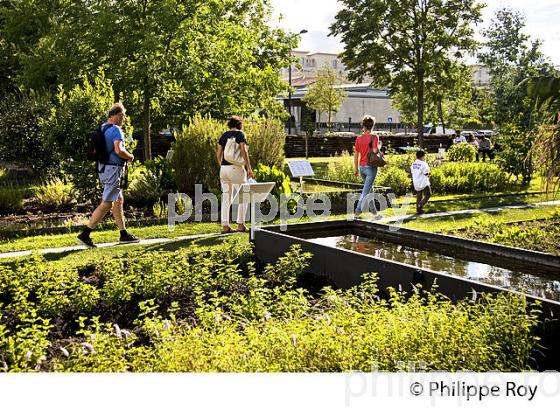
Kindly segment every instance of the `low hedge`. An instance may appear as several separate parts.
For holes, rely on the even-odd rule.
[[[194,247],[173,252],[133,253],[118,260],[103,259],[92,264],[72,267],[48,262],[38,255],[14,266],[0,266],[0,359],[5,371],[167,372],[171,371],[276,372],[379,370],[398,370],[400,363],[412,361],[430,370],[514,371],[528,369],[536,341],[531,331],[537,322],[535,310],[529,310],[524,297],[511,295],[481,296],[477,302],[461,301],[455,304],[441,295],[421,291],[408,296],[391,290],[389,300],[379,299],[375,275],[366,275],[363,284],[345,291],[326,288],[314,295],[298,283],[310,255],[295,247],[275,264],[258,269],[253,262],[250,245],[231,239],[220,245],[209,248]]]
[[[437,194],[448,194],[452,193],[463,194],[483,192],[503,191],[516,185],[509,174],[496,164],[481,162],[445,162],[437,161],[434,154],[426,158],[430,166],[432,191]],[[388,165],[379,169],[375,184],[390,187],[396,193],[401,195],[412,190],[412,181],[410,173],[410,166],[414,161],[414,156],[410,154],[387,156]],[[354,174],[353,156],[344,153],[339,160],[329,162],[327,170],[327,179],[345,182],[362,183],[361,177]],[[409,180],[405,182],[405,176]]]

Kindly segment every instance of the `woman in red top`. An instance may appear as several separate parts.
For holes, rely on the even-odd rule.
[[[377,173],[377,167],[370,166],[367,162],[367,156],[371,146],[373,147],[373,151],[376,152],[381,148],[381,141],[377,135],[372,134],[372,130],[375,124],[375,119],[367,115],[362,119],[363,134],[358,137],[355,142],[354,153],[354,160],[355,176],[360,175],[364,183],[363,189],[359,200],[355,210],[355,215],[359,216],[363,210],[370,210],[373,214],[377,213],[373,199],[374,198],[372,190]],[[373,205],[371,208],[368,204],[370,200]]]

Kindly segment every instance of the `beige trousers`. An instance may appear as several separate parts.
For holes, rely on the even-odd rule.
[[[240,185],[247,182],[247,176],[246,171],[243,167],[232,165],[222,165],[220,169],[220,179],[222,192],[221,213],[221,222],[222,226],[228,226],[230,221],[230,209],[232,204],[232,200],[240,188]],[[244,224],[248,204],[239,204],[237,211],[237,224]]]

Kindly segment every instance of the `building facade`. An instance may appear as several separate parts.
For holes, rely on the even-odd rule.
[[[400,114],[392,105],[387,89],[376,89],[371,87],[369,83],[361,84],[344,84],[335,87],[344,90],[346,97],[337,112],[331,117],[332,131],[359,131],[361,121],[364,115],[373,115],[376,119],[376,129],[396,129],[400,127]],[[299,86],[292,95],[292,99],[293,133],[298,134],[303,133],[310,123],[316,128],[323,128],[327,127],[328,113],[320,113],[310,110],[302,104],[302,100],[309,90],[309,86]],[[287,109],[287,100],[283,99]]]
[[[293,50],[292,54],[299,62],[281,71],[281,75],[284,80],[289,81],[294,91],[291,96],[291,102],[288,101],[288,96],[279,97],[289,112],[291,105],[292,123],[292,134],[303,133],[306,128],[310,128],[309,123],[314,124],[316,128],[325,128],[327,121],[327,113],[320,113],[309,110],[302,102],[310,87],[316,80],[318,70],[326,66],[336,71],[340,84],[336,87],[342,89],[347,95],[339,110],[331,119],[332,129],[336,131],[355,131],[360,129],[360,122],[364,115],[373,115],[376,119],[376,129],[396,130],[404,128],[400,121],[401,115],[397,109],[393,106],[388,89],[380,89],[371,87],[371,79],[365,79],[366,82],[357,84],[351,82],[347,79],[348,71],[337,54],[302,51]],[[484,88],[488,87],[490,82],[489,70],[484,65],[476,64],[470,66],[473,85]]]
[[[325,66],[327,66],[335,70],[339,78],[346,78],[347,74],[346,68],[337,54],[325,53],[321,53],[319,52],[313,53],[306,51],[299,51],[295,50],[291,53],[297,60],[299,64],[293,64],[291,68],[293,77],[299,77],[303,76],[308,77],[316,77],[318,70]],[[283,78],[288,78],[289,74],[289,68],[287,68],[282,70],[281,74]]]
[[[490,75],[489,70],[486,66],[479,64],[475,64],[468,66],[471,70],[473,86],[474,85],[478,87],[485,88],[489,87],[490,83]]]

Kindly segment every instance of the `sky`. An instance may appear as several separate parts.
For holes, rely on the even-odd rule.
[[[300,32],[303,28],[309,32],[302,36],[298,50],[302,50],[314,52],[318,51],[336,53],[343,51],[343,46],[337,38],[328,37],[329,28],[340,6],[337,0],[270,0],[274,9],[273,24],[294,32]],[[541,39],[543,43],[542,49],[545,54],[550,57],[554,64],[560,66],[560,25],[558,21],[560,14],[560,0],[485,0],[486,6],[483,11],[483,22],[477,28],[477,32],[489,24],[497,9],[508,6],[524,13],[526,17],[526,34],[530,35],[532,39]],[[476,38],[480,40],[483,38],[478,34]]]

